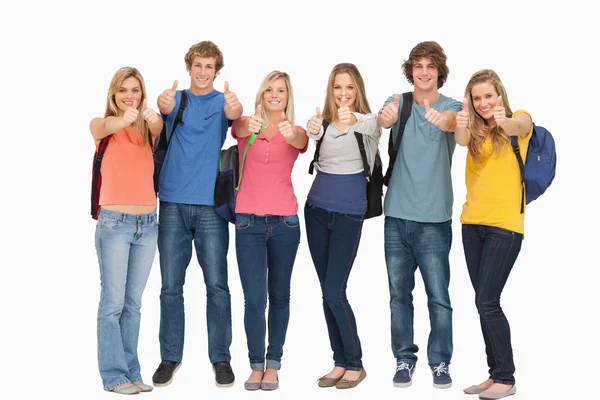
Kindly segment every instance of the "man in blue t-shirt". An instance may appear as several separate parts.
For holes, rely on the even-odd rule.
[[[234,120],[242,115],[243,109],[235,94],[229,90],[228,83],[224,82],[224,93],[214,89],[214,80],[224,65],[223,56],[219,48],[209,40],[192,45],[185,57],[186,68],[191,78],[189,89],[185,90],[187,102],[182,119],[172,134],[172,129],[182,96],[182,91],[177,91],[177,81],[158,97],[157,105],[165,120],[166,131],[170,134],[168,150],[159,176],[159,227],[158,244],[162,282],[160,299],[161,311],[159,340],[162,361],[153,376],[154,386],[165,386],[171,383],[174,374],[181,365],[185,326],[183,288],[186,270],[192,255],[192,242],[195,247],[198,261],[203,271],[207,297],[207,316],[209,357],[214,369],[217,387],[233,386],[234,375],[230,365],[230,347],[232,339],[231,308],[227,269],[227,255],[229,239],[228,222],[216,214],[214,208],[214,190],[218,169],[219,156],[228,128]]]
[[[452,336],[452,310],[448,291],[450,278],[449,255],[452,238],[451,219],[453,200],[451,173],[451,162],[456,143],[453,135],[456,113],[461,110],[462,103],[441,94],[438,90],[445,82],[449,72],[444,51],[438,43],[430,41],[416,45],[403,65],[404,75],[414,87],[412,109],[404,131],[384,201],[385,225],[385,254],[390,292],[392,350],[397,361],[397,368],[393,381],[395,387],[409,387],[412,383],[412,377],[416,363],[418,347],[414,342],[412,293],[415,283],[415,270],[419,267],[428,298],[428,305],[431,328],[427,351],[428,361],[433,377],[433,386],[437,388],[449,388],[452,383],[448,368],[453,351]],[[390,133],[395,141],[399,126],[398,110],[403,96],[397,94],[388,98],[378,115],[378,123],[385,128],[393,127]]]

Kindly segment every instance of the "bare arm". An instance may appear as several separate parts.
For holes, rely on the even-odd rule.
[[[506,133],[510,136],[515,136],[526,137],[530,133],[532,126],[532,120],[529,114],[525,112],[523,112],[512,118],[507,118],[503,126],[502,126]]]
[[[297,127],[293,127],[293,131],[295,136],[294,138],[289,144],[296,148],[301,150],[305,148],[308,142],[308,137],[305,130],[303,128]]]
[[[241,117],[235,120],[234,125],[234,131],[235,137],[239,138],[243,138],[247,137],[251,135],[251,133],[249,129],[249,122],[251,118],[246,116],[245,117]]]
[[[98,142],[105,137],[115,133],[129,125],[123,117],[110,116],[112,117],[100,118],[95,118],[91,120],[90,125],[90,130],[93,137],[96,142]]]

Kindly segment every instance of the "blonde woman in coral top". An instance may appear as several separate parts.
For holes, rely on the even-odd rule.
[[[97,146],[104,137],[110,136],[101,167],[102,182],[99,202],[100,208],[96,230],[95,240],[100,270],[101,291],[97,322],[98,358],[100,373],[105,390],[121,394],[131,394],[153,390],[152,386],[143,383],[137,351],[140,322],[141,299],[153,262],[157,245],[158,226],[156,209],[157,205],[153,182],[154,163],[151,142],[160,134],[163,124],[162,118],[151,109],[146,107],[146,94],[144,81],[138,69],[124,66],[115,73],[109,87],[105,116],[91,119],[90,130]]]

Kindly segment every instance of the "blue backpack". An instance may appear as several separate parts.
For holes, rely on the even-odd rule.
[[[524,213],[524,203],[528,204],[544,193],[551,184],[555,176],[556,164],[556,152],[554,139],[549,131],[544,127],[533,124],[533,132],[527,150],[527,154],[526,163],[524,163],[520,153],[517,137],[511,136],[511,144],[519,164],[522,183],[521,213]]]

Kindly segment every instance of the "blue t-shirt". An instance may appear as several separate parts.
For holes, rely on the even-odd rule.
[[[215,90],[206,95],[195,96],[187,89],[188,102],[183,114],[182,120],[170,140],[169,147],[161,170],[159,184],[159,199],[165,201],[185,204],[206,205],[214,205],[214,188],[217,174],[220,151],[225,140],[229,124],[224,111],[225,102],[223,93]],[[176,94],[176,105],[165,121],[167,132],[170,134],[181,100],[181,94],[179,90]]]
[[[453,195],[451,173],[451,167],[452,157],[456,144],[453,133],[442,131],[436,126],[425,119],[425,107],[418,105],[414,100],[414,95],[411,114],[406,124],[404,132],[384,202],[384,212],[386,216],[420,222],[436,223],[448,221],[452,218]],[[430,107],[440,112],[448,110],[458,113],[462,108],[462,103],[440,94],[440,98]],[[390,96],[386,101],[384,106],[388,104],[394,100],[394,96]],[[394,135],[398,132],[399,118],[394,127]],[[402,106],[402,99],[400,95],[399,114]]]

